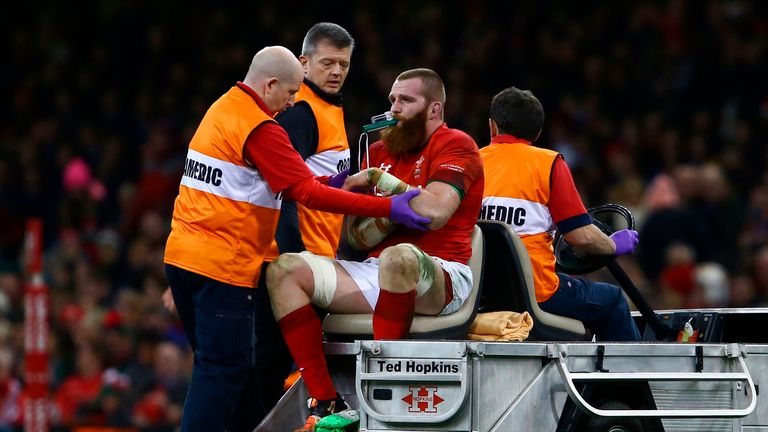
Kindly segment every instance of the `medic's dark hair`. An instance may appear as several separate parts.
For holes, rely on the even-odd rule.
[[[503,90],[493,97],[490,109],[490,119],[494,121],[498,127],[500,134],[508,134],[532,142],[537,139],[542,129],[545,117],[542,105],[538,99],[528,90],[522,90],[515,87],[511,87]]]

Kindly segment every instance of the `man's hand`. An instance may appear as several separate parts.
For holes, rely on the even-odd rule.
[[[171,313],[176,313],[176,309],[175,304],[172,293],[170,287],[166,289],[162,295],[162,299],[164,307]]]
[[[330,177],[328,181],[328,186],[339,189],[343,187],[348,177],[350,172],[350,168],[346,168],[348,169],[343,170],[337,174]]]
[[[429,231],[428,225],[432,221],[429,219],[421,216],[414,212],[410,206],[409,201],[420,193],[420,190],[416,189],[412,189],[399,195],[392,196],[391,201],[390,220],[396,223],[402,224],[410,228],[422,231]]]
[[[368,179],[368,175],[365,169],[352,176],[346,178],[343,185],[341,189],[347,191],[367,191],[369,187]]]
[[[635,248],[639,241],[638,235],[638,231],[627,229],[622,229],[611,234],[610,237],[615,243],[615,251],[614,255],[617,256],[625,255],[633,253]]]

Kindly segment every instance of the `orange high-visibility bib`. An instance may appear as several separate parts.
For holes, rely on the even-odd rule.
[[[550,198],[550,178],[553,164],[558,156],[557,152],[532,146],[524,142],[514,143],[494,143],[479,150],[484,164],[485,184],[483,203],[480,219],[497,220],[510,224],[526,246],[532,265],[537,303],[544,302],[558,289],[559,280],[555,272],[555,260],[552,243],[555,227],[547,205]]]
[[[317,122],[318,134],[318,144],[316,152],[307,159],[306,163],[315,176],[328,176],[333,175],[349,167],[350,153],[345,128],[343,108],[325,101],[303,82],[296,96],[296,103],[303,102],[307,103],[311,109]],[[334,258],[340,239],[343,215],[313,210],[297,203],[297,208],[300,233],[306,250],[318,255]],[[273,242],[270,251],[265,259],[272,262],[278,255],[277,243]]]
[[[190,143],[178,197],[175,202],[171,230],[166,246],[164,262],[228,284],[245,287],[256,287],[264,258],[274,237],[280,210],[281,200],[271,189],[258,170],[246,163],[243,156],[243,147],[250,133],[262,123],[275,120],[260,108],[250,95],[234,86],[211,106],[201,122]]]

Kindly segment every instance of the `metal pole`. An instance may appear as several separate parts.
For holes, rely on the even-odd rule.
[[[654,331],[658,340],[664,339],[673,332],[672,328],[662,322],[648,303],[618,263],[615,260],[606,265],[606,267],[616,280],[641,314]]]

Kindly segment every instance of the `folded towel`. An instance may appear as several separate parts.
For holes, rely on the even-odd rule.
[[[494,312],[477,314],[475,321],[470,327],[469,332],[469,339],[487,341],[521,341],[527,339],[529,333],[533,326],[533,321],[530,315],[526,312],[521,313],[504,311]]]

